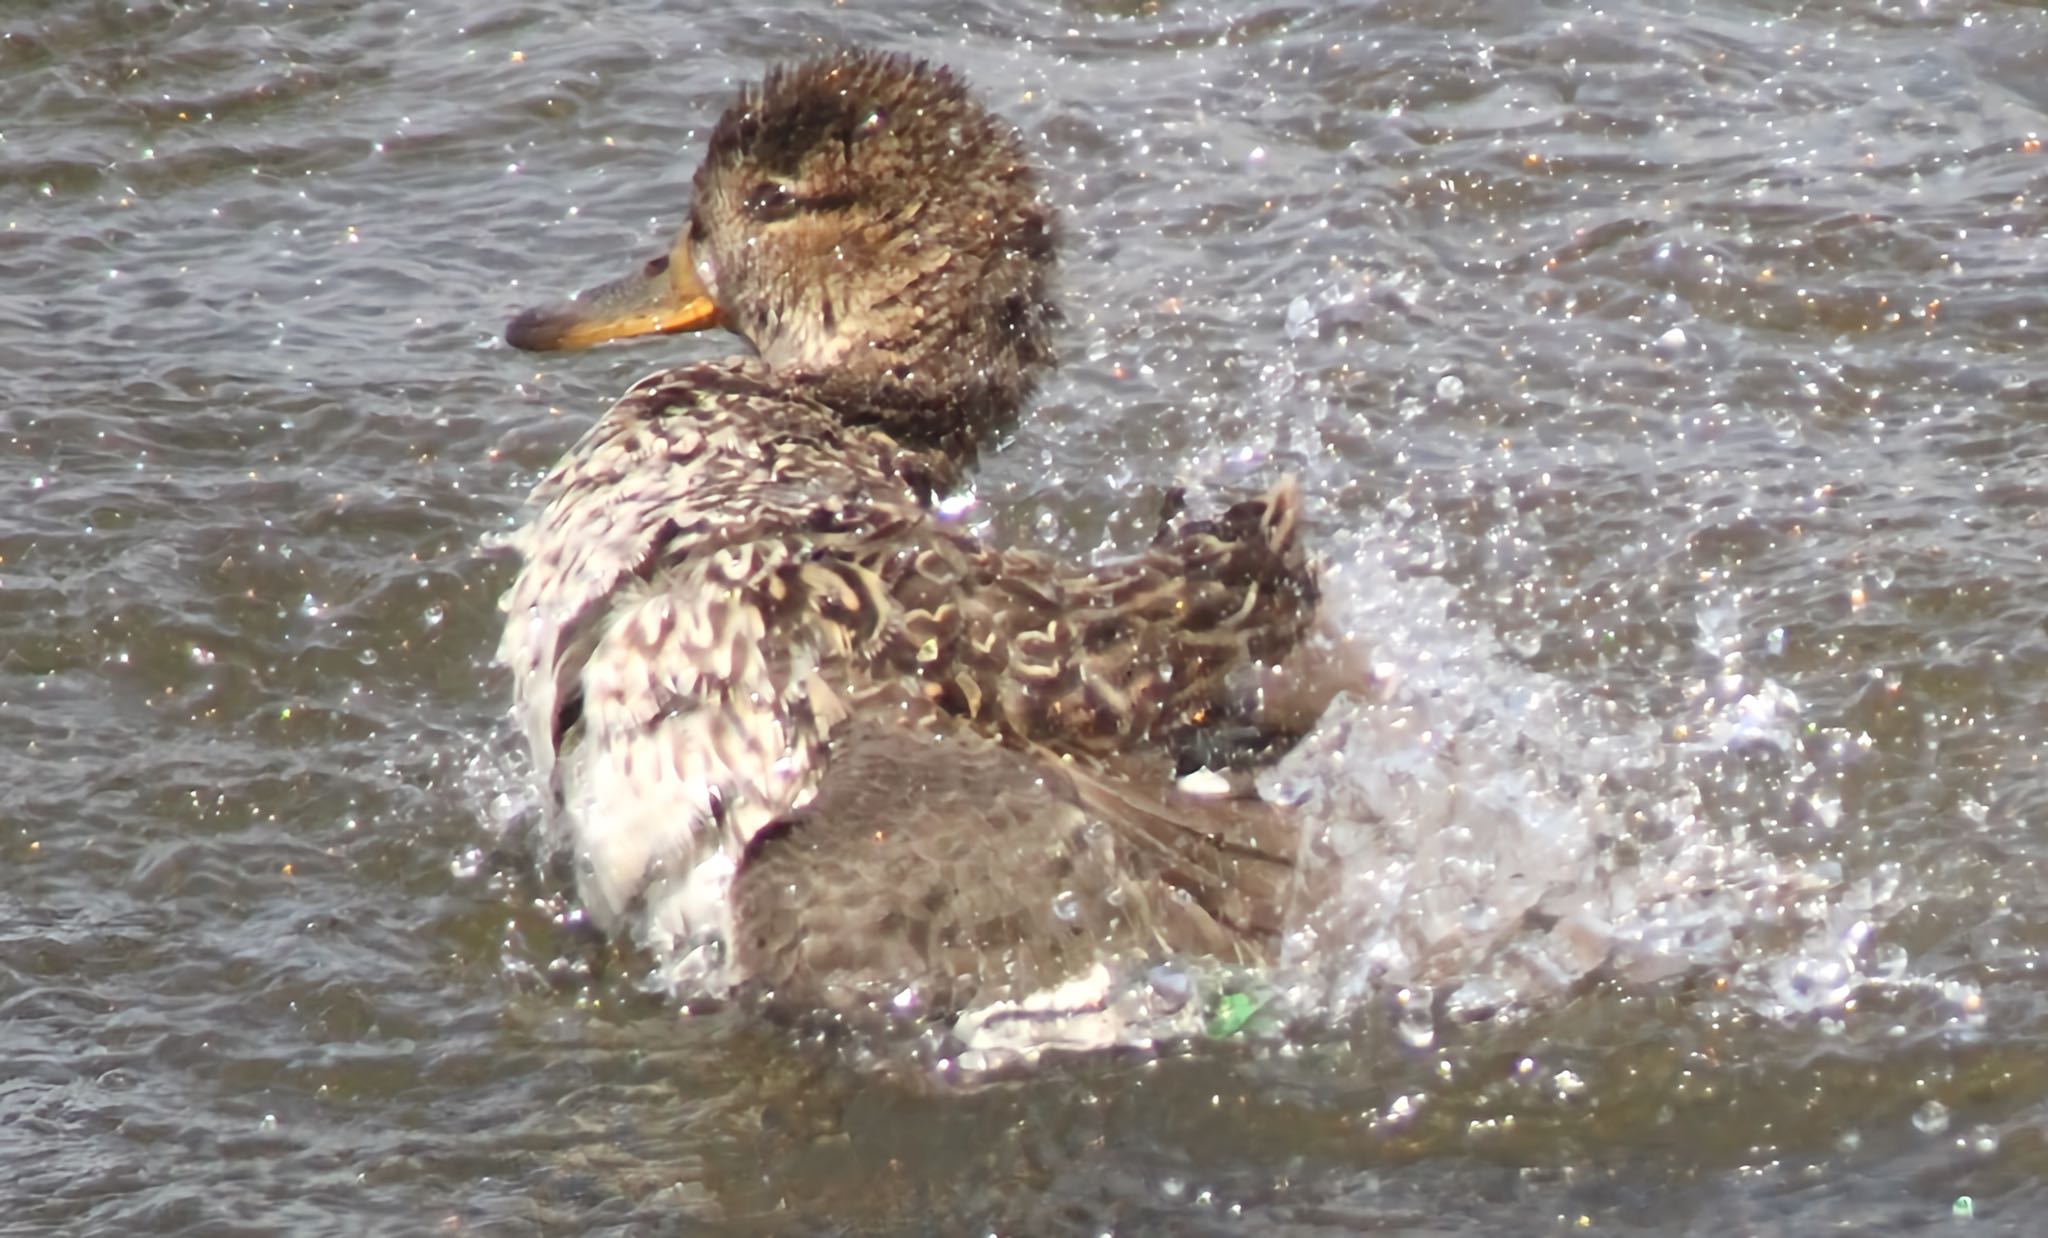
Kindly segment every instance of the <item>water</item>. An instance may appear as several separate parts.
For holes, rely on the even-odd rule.
[[[2033,1233],[2048,1116],[2040,738],[2048,727],[2048,456],[2039,447],[2048,18],[2022,7],[1855,3],[1832,6],[1071,4],[1016,7],[196,3],[30,6],[0,18],[0,749],[0,1229],[12,1232],[869,1232],[1906,1233],[1937,1224]],[[731,1014],[690,1016],[593,963],[520,844],[528,814],[491,651],[508,563],[487,550],[536,476],[626,383],[694,340],[535,362],[495,342],[508,313],[652,253],[683,213],[687,162],[725,97],[775,59],[847,40],[952,63],[1025,130],[1067,215],[1065,367],[1036,412],[985,464],[971,515],[994,536],[1087,556],[1141,543],[1162,494],[1304,477],[1354,689],[1270,783],[1300,800],[1329,889],[1243,1034],[1154,1054],[1095,1054],[980,1087],[902,1076]]]

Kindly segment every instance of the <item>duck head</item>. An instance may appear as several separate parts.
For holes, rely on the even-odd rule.
[[[511,323],[506,339],[524,350],[579,348],[610,339],[721,326],[745,338],[780,379],[832,407],[844,420],[935,443],[956,444],[1015,414],[1050,361],[1055,218],[1014,130],[979,104],[951,72],[893,56],[848,51],[775,72],[732,105],[716,124],[697,174],[690,217],[670,249],[635,274],[558,305],[528,310]]]

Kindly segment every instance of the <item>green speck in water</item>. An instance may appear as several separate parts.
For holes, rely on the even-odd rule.
[[[1238,992],[1222,994],[1208,1025],[1207,1032],[1211,1038],[1222,1039],[1241,1032],[1262,1005],[1249,994]]]
[[[1974,1202],[1971,1196],[1966,1195],[1957,1197],[1952,1207],[1952,1215],[1958,1219],[1972,1219],[1974,1215]]]

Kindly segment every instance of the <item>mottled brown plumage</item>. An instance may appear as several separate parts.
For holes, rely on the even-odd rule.
[[[515,540],[526,562],[509,595],[501,658],[514,672],[518,713],[596,923],[647,945],[687,992],[720,993],[740,984],[784,1007],[842,1009],[913,994],[920,1014],[1022,996],[1102,960],[1193,953],[1247,961],[1266,955],[1291,888],[1292,837],[1275,812],[1256,801],[1202,801],[1175,788],[1176,770],[1219,725],[1260,725],[1243,673],[1287,654],[1311,618],[1317,591],[1297,540],[1298,499],[1291,480],[1208,521],[1173,517],[1142,555],[1085,568],[981,543],[938,513],[933,498],[957,486],[977,436],[1015,413],[1050,358],[1052,216],[1013,135],[945,72],[891,58],[846,53],[773,75],[718,122],[678,246],[634,281],[521,317],[507,334],[522,347],[574,346],[613,336],[723,324],[750,341],[759,357],[667,369],[633,386],[536,489],[540,512]]]

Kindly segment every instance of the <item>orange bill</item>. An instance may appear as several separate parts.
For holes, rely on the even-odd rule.
[[[577,350],[610,340],[704,329],[720,325],[720,312],[695,272],[687,242],[679,240],[672,254],[649,261],[640,272],[585,291],[566,301],[522,311],[508,326],[505,340],[516,348],[529,351]]]

